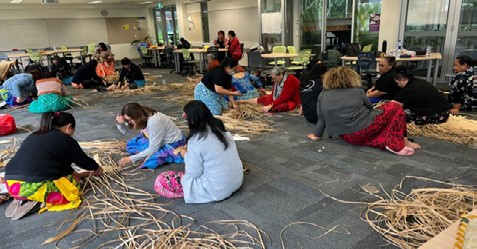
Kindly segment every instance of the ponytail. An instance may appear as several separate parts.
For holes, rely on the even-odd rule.
[[[75,128],[75,119],[72,114],[65,112],[47,112],[42,114],[40,128],[36,131],[32,133],[36,135],[44,134],[50,132],[53,128],[57,128],[70,124],[72,125],[72,128]]]

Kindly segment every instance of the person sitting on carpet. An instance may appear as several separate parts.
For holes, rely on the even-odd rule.
[[[42,202],[45,206],[39,211],[58,211],[77,208],[81,202],[80,196],[79,177],[86,174],[76,173],[71,166],[73,162],[82,169],[89,170],[88,174],[99,175],[104,171],[98,164],[83,151],[78,143],[72,136],[75,131],[75,119],[72,114],[64,112],[50,112],[42,114],[40,128],[25,139],[12,159],[6,164],[5,177],[8,191],[15,200],[5,209],[5,216],[10,217],[14,220],[18,220],[31,211],[39,208]]]
[[[54,56],[52,62],[52,68],[51,72],[55,73],[56,77],[57,77],[63,81],[64,79],[69,78],[73,75],[72,70],[71,72],[71,67],[68,63],[65,58],[62,58],[58,56]],[[67,83],[65,82],[64,82],[65,84]]]
[[[348,143],[356,145],[376,147],[382,149],[386,149],[398,155],[408,156],[414,154],[414,148],[419,148],[419,145],[404,139],[406,131],[405,115],[402,107],[398,103],[390,102],[384,104],[375,109],[362,89],[361,77],[354,71],[350,68],[341,66],[332,69],[324,75],[323,84],[324,89],[318,98],[317,111],[318,121],[315,133],[309,134],[307,137],[313,140],[319,140],[323,135],[326,126],[329,136],[339,136]]]
[[[294,76],[287,73],[284,67],[274,67],[271,72],[272,81],[274,82],[272,93],[255,99],[246,100],[244,102],[264,105],[263,110],[265,112],[284,112],[293,110],[298,107],[301,103],[300,96],[300,81]]]
[[[232,78],[228,71],[226,70],[225,65],[226,60],[224,60],[221,66],[216,66],[216,60],[215,56],[209,54],[209,69],[211,66],[215,66],[205,74],[202,78],[200,83],[195,86],[194,93],[194,99],[202,101],[209,109],[213,115],[221,115],[222,111],[227,108],[227,103],[223,96],[226,95],[234,108],[238,108],[233,97],[234,96],[241,96],[242,94],[238,91],[232,91]]]
[[[145,78],[140,67],[133,63],[132,63],[130,59],[125,57],[121,60],[122,68],[120,74],[119,79],[116,84],[114,84],[107,89],[112,90],[118,87],[121,89],[136,89],[139,87],[143,87],[146,83]]]
[[[458,114],[460,110],[467,111],[477,111],[477,89],[474,89],[474,84],[473,75],[474,77],[473,63],[472,59],[468,56],[459,56],[454,60],[454,64],[453,69],[456,74],[450,83],[450,91],[448,97],[448,101],[452,106],[450,112],[452,114]]]
[[[99,87],[103,87],[106,85],[106,81],[105,81],[99,77],[96,73],[96,68],[98,64],[98,60],[91,60],[91,61],[81,67],[74,73],[72,81],[72,87],[76,89],[91,89]]]
[[[121,167],[129,163],[135,163],[145,159],[140,167],[152,169],[157,168],[166,163],[183,163],[183,157],[174,151],[185,144],[185,138],[180,130],[168,116],[151,108],[143,106],[137,103],[128,103],[122,108],[121,113],[117,115],[116,120],[117,128],[125,135],[128,129],[140,130],[140,134],[127,142],[126,149],[130,156],[121,158],[118,163]]]
[[[111,51],[108,47],[104,42],[99,42],[101,43],[98,43],[97,47],[94,53],[93,58],[95,60],[102,61],[106,60],[109,55],[113,53]]]
[[[395,57],[383,57],[379,62],[378,66],[379,68],[380,77],[376,81],[375,86],[367,91],[367,96],[373,104],[377,103],[382,100],[392,100],[401,89],[394,81],[394,67]]]
[[[182,149],[181,153],[185,155],[185,172],[180,172],[168,171],[161,174],[157,177],[154,187],[155,191],[166,198],[183,197],[186,203],[206,203],[223,200],[228,197],[242,185],[243,177],[243,166],[238,154],[237,148],[232,136],[225,128],[224,123],[220,120],[214,117],[205,104],[201,101],[193,100],[184,107],[184,116],[187,120],[189,128],[189,134],[187,137],[187,148]]]
[[[323,83],[322,82],[322,78],[323,74],[327,71],[327,67],[323,64],[315,64],[310,72],[304,74],[301,80],[300,87],[300,93],[301,105],[300,110],[301,112],[309,122],[316,124],[318,120],[317,113],[317,101],[318,97],[322,90]]]
[[[442,123],[446,122],[449,116],[449,105],[444,95],[434,86],[425,80],[414,78],[409,69],[403,66],[398,66],[395,70],[395,75],[394,77],[395,81],[402,89],[395,97],[393,101],[404,107],[406,114],[406,122],[413,122],[417,125],[423,125],[431,123]]]
[[[261,90],[263,90],[263,84],[258,77],[245,72],[236,71],[237,63],[234,59],[230,57],[226,57],[223,62],[225,66],[225,70],[232,76],[232,87],[243,95],[239,96],[234,96],[234,100],[242,100],[255,99],[259,97],[259,91],[252,85],[251,80],[256,81]]]
[[[101,61],[99,61],[97,66],[96,69],[96,74],[101,78],[108,83],[112,83],[116,82],[118,78],[118,74],[115,69],[114,59],[114,55],[113,54],[109,54],[105,60]]]
[[[17,74],[6,80],[0,88],[1,95],[3,100],[11,107],[23,105],[33,102],[32,96],[37,95],[37,90],[35,86],[35,82],[43,77],[42,73],[38,69],[33,69],[28,73],[23,73]]]
[[[29,106],[28,109],[30,112],[37,113],[54,112],[63,111],[67,109],[72,105],[73,105],[72,98],[67,91],[66,88],[61,80],[55,77],[55,72],[45,72],[45,78],[37,81],[35,83],[38,93],[38,99],[33,101]]]

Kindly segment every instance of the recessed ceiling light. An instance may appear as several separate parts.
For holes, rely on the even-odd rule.
[[[13,0],[9,3],[18,3],[22,2],[22,0]]]
[[[144,2],[138,3],[139,5],[150,4],[154,2],[151,1],[146,1]]]
[[[97,1],[93,1],[89,2],[91,4],[95,4],[104,2],[101,0],[95,0]]]

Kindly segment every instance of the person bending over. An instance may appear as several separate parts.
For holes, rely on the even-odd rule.
[[[117,128],[125,135],[129,129],[139,130],[140,134],[127,142],[126,149],[130,156],[121,158],[118,163],[121,167],[129,163],[135,163],[144,160],[140,167],[152,169],[157,168],[166,163],[179,163],[183,162],[183,157],[179,154],[173,152],[178,148],[185,145],[185,137],[179,129],[173,122],[170,117],[151,108],[143,106],[137,103],[128,103],[122,108],[121,113],[117,115],[116,120]]]
[[[320,140],[326,128],[329,136],[339,136],[348,143],[356,145],[376,147],[382,149],[386,149],[398,155],[403,155],[408,156],[414,154],[414,150],[421,147],[417,144],[404,139],[406,131],[405,115],[402,106],[393,102],[386,103],[374,110],[371,103],[361,87],[361,78],[356,72],[349,68],[340,66],[332,69],[324,75],[323,86],[324,89],[318,98],[317,109],[318,121],[315,133],[309,134],[307,137],[313,140]]]
[[[145,78],[140,67],[133,63],[132,63],[130,59],[125,57],[121,60],[122,68],[120,74],[119,79],[117,83],[110,86],[107,90],[112,90],[118,87],[122,89],[126,89],[127,88],[132,89],[136,89],[139,87],[143,87],[146,83]]]
[[[237,69],[238,63],[233,59],[229,57],[224,59],[225,67],[227,72],[232,75],[232,87],[243,95],[239,96],[234,96],[234,100],[244,100],[255,99],[259,97],[259,91],[252,85],[251,80],[256,82],[260,90],[263,90],[263,84],[259,78],[253,75],[246,72],[238,71]]]
[[[37,80],[35,84],[37,89],[38,95],[38,99],[33,101],[28,107],[29,112],[37,113],[54,112],[63,111],[69,108],[74,104],[71,97],[67,91],[62,81],[56,77],[54,72],[44,72],[45,78],[40,80]]]
[[[392,100],[401,89],[399,86],[397,86],[394,80],[394,71],[395,57],[383,57],[379,62],[378,66],[379,68],[380,77],[376,81],[375,86],[368,90],[367,93],[368,99],[369,97],[372,104],[377,103],[382,100]]]
[[[205,74],[201,80],[201,83],[197,84],[194,90],[194,99],[202,101],[209,109],[213,115],[221,115],[222,111],[227,108],[227,103],[223,96],[225,95],[229,100],[233,107],[234,108],[238,108],[233,97],[243,95],[238,91],[232,91],[232,75],[233,71],[227,63],[228,60],[224,60],[221,66],[214,67]],[[211,56],[208,56],[210,61],[209,64],[209,69],[211,65],[215,65],[217,60],[212,54]]]
[[[428,82],[424,80],[415,78],[412,74],[409,69],[403,66],[398,66],[395,70],[395,74],[394,79],[398,86],[402,88],[402,89],[395,97],[393,101],[398,103],[405,109],[407,122],[413,122],[417,125],[423,125],[431,123],[442,123],[446,122],[449,116],[449,105],[446,99],[442,93],[440,93],[438,89]]]
[[[43,74],[37,69],[33,69],[28,73],[23,73],[17,74],[6,80],[2,86],[0,86],[0,91],[3,99],[8,105],[12,107],[27,104],[33,102],[32,96],[37,95],[37,90],[35,86],[36,81],[43,78]]]
[[[154,187],[155,191],[161,195],[168,198],[183,197],[186,203],[205,203],[223,200],[228,197],[242,185],[243,177],[243,166],[238,153],[236,145],[230,133],[226,130],[222,121],[214,117],[202,101],[193,100],[184,107],[184,116],[186,117],[189,128],[189,134],[187,137],[187,147],[180,152],[185,155],[185,172],[180,172],[168,171],[161,174],[157,177]]]
[[[458,114],[460,110],[467,111],[477,111],[477,89],[474,89],[474,83],[473,78],[474,74],[473,67],[473,62],[471,58],[467,56],[459,56],[454,60],[454,64],[453,68],[455,76],[450,83],[450,91],[448,97],[448,102],[452,105],[450,112],[452,114]]]
[[[40,128],[28,136],[23,142],[14,157],[6,164],[5,177],[8,191],[16,199],[5,209],[5,215],[15,220],[19,219],[31,211],[39,208],[41,203],[44,203],[42,210],[57,211],[77,208],[81,203],[79,182],[80,176],[89,175],[102,175],[103,169],[93,159],[86,155],[76,140],[71,137],[75,131],[76,121],[72,114],[64,112],[50,112],[42,114]],[[76,173],[72,167],[72,163],[90,172]]]
[[[96,73],[96,68],[98,64],[98,60],[91,60],[91,61],[84,65],[79,68],[74,74],[72,80],[72,87],[76,89],[93,89],[99,87],[103,87],[105,86],[107,82],[99,77]]]

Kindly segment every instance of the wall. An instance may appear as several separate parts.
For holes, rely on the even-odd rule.
[[[187,27],[183,36],[192,44],[194,45],[198,45],[203,43],[202,25],[201,12],[200,4],[199,3],[196,3],[192,4],[188,4],[186,5],[187,11],[186,9],[187,17]]]

